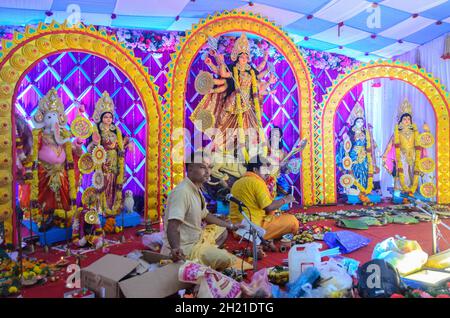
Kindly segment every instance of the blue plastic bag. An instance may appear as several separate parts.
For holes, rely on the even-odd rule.
[[[339,247],[340,251],[344,254],[350,253],[356,250],[366,246],[370,243],[370,239],[363,236],[350,231],[347,231],[343,231],[331,232],[325,233],[323,241],[331,248]]]
[[[298,279],[291,284],[292,283],[287,283],[287,297],[290,298],[296,298],[304,296],[305,291],[303,287],[307,284],[309,284],[313,285],[314,282],[320,277],[320,273],[316,267],[308,267],[298,278]]]

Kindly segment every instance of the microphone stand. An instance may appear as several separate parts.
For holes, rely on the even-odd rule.
[[[257,270],[257,266],[258,250],[257,243],[258,233],[256,229],[253,225],[253,224],[243,210],[243,205],[238,203],[239,211],[243,216],[244,218],[248,223],[250,227],[250,233],[252,237],[253,247],[253,271],[256,272]]]
[[[426,203],[416,199],[413,200],[413,201],[416,208],[428,215],[431,216],[432,220],[432,248],[433,254],[437,254],[439,252],[439,248],[437,238],[438,227],[437,227],[440,222],[437,214],[431,207],[431,206]],[[446,223],[440,223],[448,230],[450,230],[450,227],[445,224]],[[420,204],[421,204],[429,210],[424,209]]]

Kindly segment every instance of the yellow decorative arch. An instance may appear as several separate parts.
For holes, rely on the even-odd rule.
[[[189,69],[194,58],[207,41],[209,36],[216,37],[229,32],[248,32],[259,36],[270,42],[286,59],[294,73],[298,87],[298,100],[301,106],[299,113],[299,119],[301,130],[301,137],[309,140],[308,147],[303,151],[302,158],[303,164],[301,186],[303,201],[304,205],[311,205],[313,201],[313,183],[311,169],[312,155],[311,120],[313,105],[313,97],[312,80],[310,74],[310,70],[300,52],[286,32],[266,18],[252,12],[230,11],[224,11],[204,18],[190,30],[186,34],[181,40],[176,51],[172,56],[172,61],[169,65],[168,81],[166,85],[167,90],[165,95],[171,123],[163,127],[169,127],[172,138],[172,146],[167,159],[171,164],[171,187],[182,181],[184,170],[182,162],[172,162],[174,146],[179,151],[184,152],[184,135],[179,133],[173,134],[175,129],[184,129],[185,97]]]
[[[110,36],[104,31],[98,31],[92,26],[79,25],[71,26],[54,22],[50,24],[40,24],[35,28],[27,27],[24,33],[15,33],[12,40],[2,40],[2,49],[0,53],[0,134],[2,134],[2,140],[14,140],[14,102],[18,86],[28,70],[45,57],[62,51],[79,51],[99,56],[111,62],[125,74],[135,87],[143,103],[148,121],[147,135],[146,190],[147,188],[146,213],[155,219],[160,208],[161,185],[163,180],[161,165],[161,148],[160,138],[162,115],[160,104],[160,98],[146,67],[142,66],[142,61],[134,56],[133,51],[129,50],[114,36]],[[0,144],[0,220],[4,220],[7,244],[13,242],[15,195],[13,175],[15,158],[14,142]]]
[[[321,194],[319,203],[335,203],[337,198],[336,191],[336,169],[334,139],[334,121],[337,108],[344,97],[355,85],[371,79],[380,78],[388,78],[401,80],[419,89],[428,99],[436,114],[436,159],[437,203],[450,203],[450,124],[449,120],[450,104],[449,94],[437,78],[416,65],[412,65],[398,61],[379,61],[359,65],[339,77],[330,88],[320,107],[314,114],[314,122],[320,122],[320,129],[314,141],[314,146],[321,150],[323,161],[320,169],[315,177],[323,179],[323,185],[324,193]]]

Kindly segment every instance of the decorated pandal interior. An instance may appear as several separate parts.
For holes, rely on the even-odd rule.
[[[50,297],[54,298],[127,297],[253,298],[450,297],[450,260],[448,219],[450,215],[450,112],[448,60],[450,43],[445,34],[402,54],[365,60],[298,44],[288,32],[258,12],[257,4],[254,10],[211,12],[188,29],[177,32],[127,29],[56,21],[1,29],[0,74],[0,290],[1,297]],[[402,283],[372,288],[366,284],[371,263],[381,267],[381,283],[397,280]],[[121,269],[116,289],[101,284],[115,266]],[[81,285],[71,281],[69,266],[75,263],[81,271]],[[156,278],[163,286],[151,284]]]

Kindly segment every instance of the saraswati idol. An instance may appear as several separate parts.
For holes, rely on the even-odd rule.
[[[427,180],[426,178],[435,171],[435,163],[433,159],[427,156],[427,148],[433,147],[434,139],[427,124],[423,124],[424,133],[420,133],[416,124],[413,123],[412,116],[412,105],[405,99],[400,106],[398,113],[398,122],[395,126],[393,135],[390,140],[382,157],[384,166],[387,170],[394,178],[394,190],[400,191],[411,196],[415,195],[420,186],[420,194],[427,199],[434,198],[436,191],[434,183]]]
[[[364,110],[359,102],[353,107],[347,122],[349,126],[348,132],[344,133],[337,155],[337,167],[344,173],[340,178],[340,183],[343,187],[350,203],[362,203],[366,204],[380,201],[379,195],[372,193],[374,185],[373,180],[374,174],[379,173],[379,169],[376,165],[374,158],[375,150],[377,146],[373,139],[371,126],[365,124]]]

